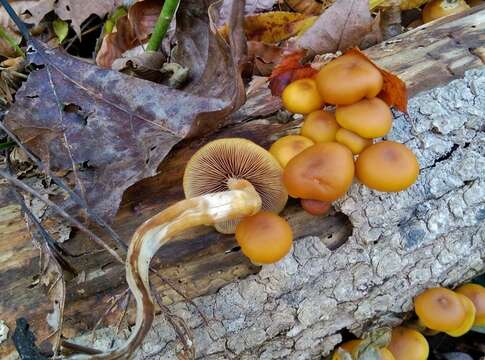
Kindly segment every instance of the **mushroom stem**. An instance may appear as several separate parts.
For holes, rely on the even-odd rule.
[[[132,238],[128,251],[126,263],[126,276],[129,287],[133,294],[136,302],[136,323],[128,340],[120,347],[112,351],[94,355],[75,355],[70,359],[128,359],[139,346],[150,329],[155,315],[155,306],[150,292],[149,279],[149,268],[152,257],[167,241],[184,231],[196,226],[205,225],[213,225],[217,222],[239,218],[257,213],[261,207],[261,198],[249,181],[238,181],[233,190],[205,195],[181,201],[173,205],[149,219],[138,228]]]

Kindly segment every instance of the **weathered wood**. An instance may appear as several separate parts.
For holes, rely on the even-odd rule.
[[[367,54],[380,65],[397,74],[408,84],[411,95],[447,82],[462,75],[465,70],[484,65],[479,55],[485,45],[485,10],[475,8],[468,12],[416,29],[396,39],[367,50]],[[185,163],[202,144],[214,138],[233,136],[249,138],[266,147],[278,137],[296,130],[300,121],[279,122],[276,116],[265,119],[253,120],[245,118],[243,109],[232,118],[234,122],[207,139],[188,140],[180,144],[160,166],[160,174],[135,184],[125,194],[122,205],[114,222],[114,228],[127,243],[133,231],[143,221],[160,210],[182,198],[181,180]],[[50,308],[39,286],[33,281],[38,269],[38,253],[33,247],[16,205],[10,204],[0,209],[0,317],[12,330],[16,317],[23,316],[28,319],[39,340],[47,334],[45,317]],[[214,292],[222,286],[236,279],[258,271],[237,250],[232,236],[224,236],[206,228],[201,228],[163,248],[158,257],[164,276],[177,282],[185,293],[191,297]],[[77,233],[73,238],[64,244],[72,253],[84,255],[69,259],[75,268],[86,273],[86,281],[79,283],[72,281],[67,284],[66,336],[92,328],[103,312],[109,298],[124,288],[124,268],[103,252],[99,252],[87,238]],[[316,218],[302,212],[297,203],[293,201],[284,214],[293,226],[297,238],[309,235],[317,235],[322,238],[328,237],[328,244],[334,245],[346,239],[352,228],[344,215],[336,214],[323,218]],[[167,286],[156,282],[167,303],[180,299]],[[12,350],[11,345],[1,345],[0,357]]]

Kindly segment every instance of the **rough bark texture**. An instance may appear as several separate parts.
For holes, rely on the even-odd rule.
[[[348,216],[354,228],[348,242],[334,252],[330,252],[319,237],[307,237],[296,243],[293,252],[281,262],[273,266],[265,266],[259,273],[221,288],[216,294],[197,298],[196,302],[210,321],[206,327],[195,310],[182,302],[171,307],[174,313],[184,318],[193,330],[197,356],[206,359],[307,359],[327,353],[342,339],[338,331],[349,329],[357,334],[373,326],[398,324],[401,313],[411,310],[413,297],[423,289],[436,285],[453,286],[483,271],[485,254],[485,136],[483,127],[485,104],[485,69],[466,72],[465,78],[415,97],[410,103],[410,115],[415,127],[403,116],[397,118],[389,138],[405,143],[416,152],[420,163],[421,172],[418,182],[406,191],[396,194],[386,194],[372,191],[357,183],[336,207]],[[175,359],[178,346],[170,326],[159,319],[139,356],[157,353],[159,359]],[[111,342],[109,331],[103,330],[98,339],[98,345]]]

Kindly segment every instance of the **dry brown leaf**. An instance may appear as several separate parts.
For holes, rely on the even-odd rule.
[[[284,49],[275,45],[265,44],[261,42],[253,41],[248,41],[248,60],[254,64],[253,74],[266,76],[270,75],[275,65],[281,62],[284,51]]]
[[[123,4],[123,0],[44,0],[40,0],[35,4],[27,9],[32,16],[26,20],[29,23],[38,24],[48,12],[54,11],[60,19],[67,21],[71,21],[71,25],[78,36],[81,37],[81,24],[91,15],[97,15],[103,17],[117,7]]]
[[[364,50],[368,48],[381,42],[382,42],[383,38],[383,32],[381,26],[381,13],[379,12],[374,18],[372,22],[371,29],[364,37],[360,43],[359,46],[360,49]]]
[[[371,30],[372,24],[372,18],[369,9],[369,4],[368,0],[338,0],[330,7],[316,20],[315,24],[306,31],[301,37],[296,40],[296,45],[301,48],[307,49],[315,53],[323,53],[341,51],[345,51],[354,46],[358,46],[366,34]]]
[[[367,57],[363,52],[356,48],[353,48],[346,53],[360,56],[374,65],[381,73],[383,75],[384,81],[383,89],[381,91],[378,95],[378,97],[385,101],[389,106],[394,106],[398,109],[403,112],[407,112],[407,104],[408,100],[407,93],[407,89],[405,84],[400,78],[393,74],[383,69],[378,66]]]
[[[11,19],[9,15],[5,11],[4,7],[0,7],[0,24],[16,41],[18,45],[22,38],[16,26]],[[37,0],[32,1],[28,0],[29,1],[16,1],[10,4],[15,11],[21,18],[25,20],[25,16],[22,14],[38,2]],[[2,38],[0,38],[0,55],[6,57],[12,57],[17,55],[15,49],[6,41]]]
[[[320,15],[324,10],[332,5],[336,0],[284,0],[287,5],[293,10],[307,15]]]
[[[272,9],[278,2],[280,0],[245,0],[245,6],[244,15],[252,15],[256,13],[265,12]],[[226,22],[229,17],[229,11],[232,4],[234,0],[224,0],[218,11],[219,12],[218,21],[215,23],[219,26],[221,26]]]
[[[71,169],[69,176],[78,193],[94,211],[105,219],[111,219],[115,214],[125,189],[143,178],[154,175],[160,162],[175,144],[185,137],[213,130],[231,113],[245,101],[244,84],[239,74],[245,43],[242,25],[235,27],[230,36],[231,47],[210,31],[206,10],[201,12],[201,0],[184,0],[179,8],[178,17],[187,27],[178,28],[178,43],[180,48],[192,50],[196,45],[198,56],[184,59],[197,61],[186,65],[196,71],[192,77],[192,82],[181,91],[98,67],[72,57],[59,50],[52,50],[33,39],[28,54],[30,62],[38,65],[17,93],[15,101],[5,118],[5,125],[21,139],[27,147],[46,163],[52,170]],[[208,6],[208,0],[202,6]]]
[[[119,18],[116,24],[116,28],[112,33],[108,34],[104,37],[99,51],[96,57],[96,63],[100,66],[106,68],[110,68],[115,60],[120,58],[125,52],[147,41],[153,29],[163,4],[158,0],[146,0],[135,3],[128,11],[128,14]]]

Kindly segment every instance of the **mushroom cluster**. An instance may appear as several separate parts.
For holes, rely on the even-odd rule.
[[[270,151],[284,169],[283,180],[290,196],[301,199],[301,205],[309,213],[315,215],[325,214],[330,209],[331,203],[345,194],[351,186],[354,176],[363,184],[377,191],[396,192],[404,190],[415,182],[419,174],[419,165],[415,155],[405,145],[390,141],[382,141],[374,144],[375,139],[384,137],[391,130],[393,118],[390,108],[379,96],[384,86],[384,79],[380,70],[372,63],[365,58],[354,53],[349,53],[341,56],[325,65],[314,77],[297,80],[288,85],[282,93],[283,104],[289,112],[304,114],[304,119],[299,135],[291,135],[280,138],[272,145]],[[324,109],[325,104],[335,107],[334,112]]]
[[[478,284],[465,284],[453,291],[449,289],[440,287],[427,289],[414,299],[415,311],[419,319],[421,325],[436,332],[444,332],[449,335],[455,337],[460,337],[469,331],[475,326],[483,326],[485,323],[485,288]]]
[[[352,358],[357,358],[358,354],[358,349],[363,345],[363,341],[359,339],[351,340],[343,343],[337,347],[332,356],[332,360],[344,360],[344,356],[341,356],[342,352],[349,354]],[[382,347],[377,350],[379,355],[380,360],[396,360],[396,359],[391,352],[387,347]]]

